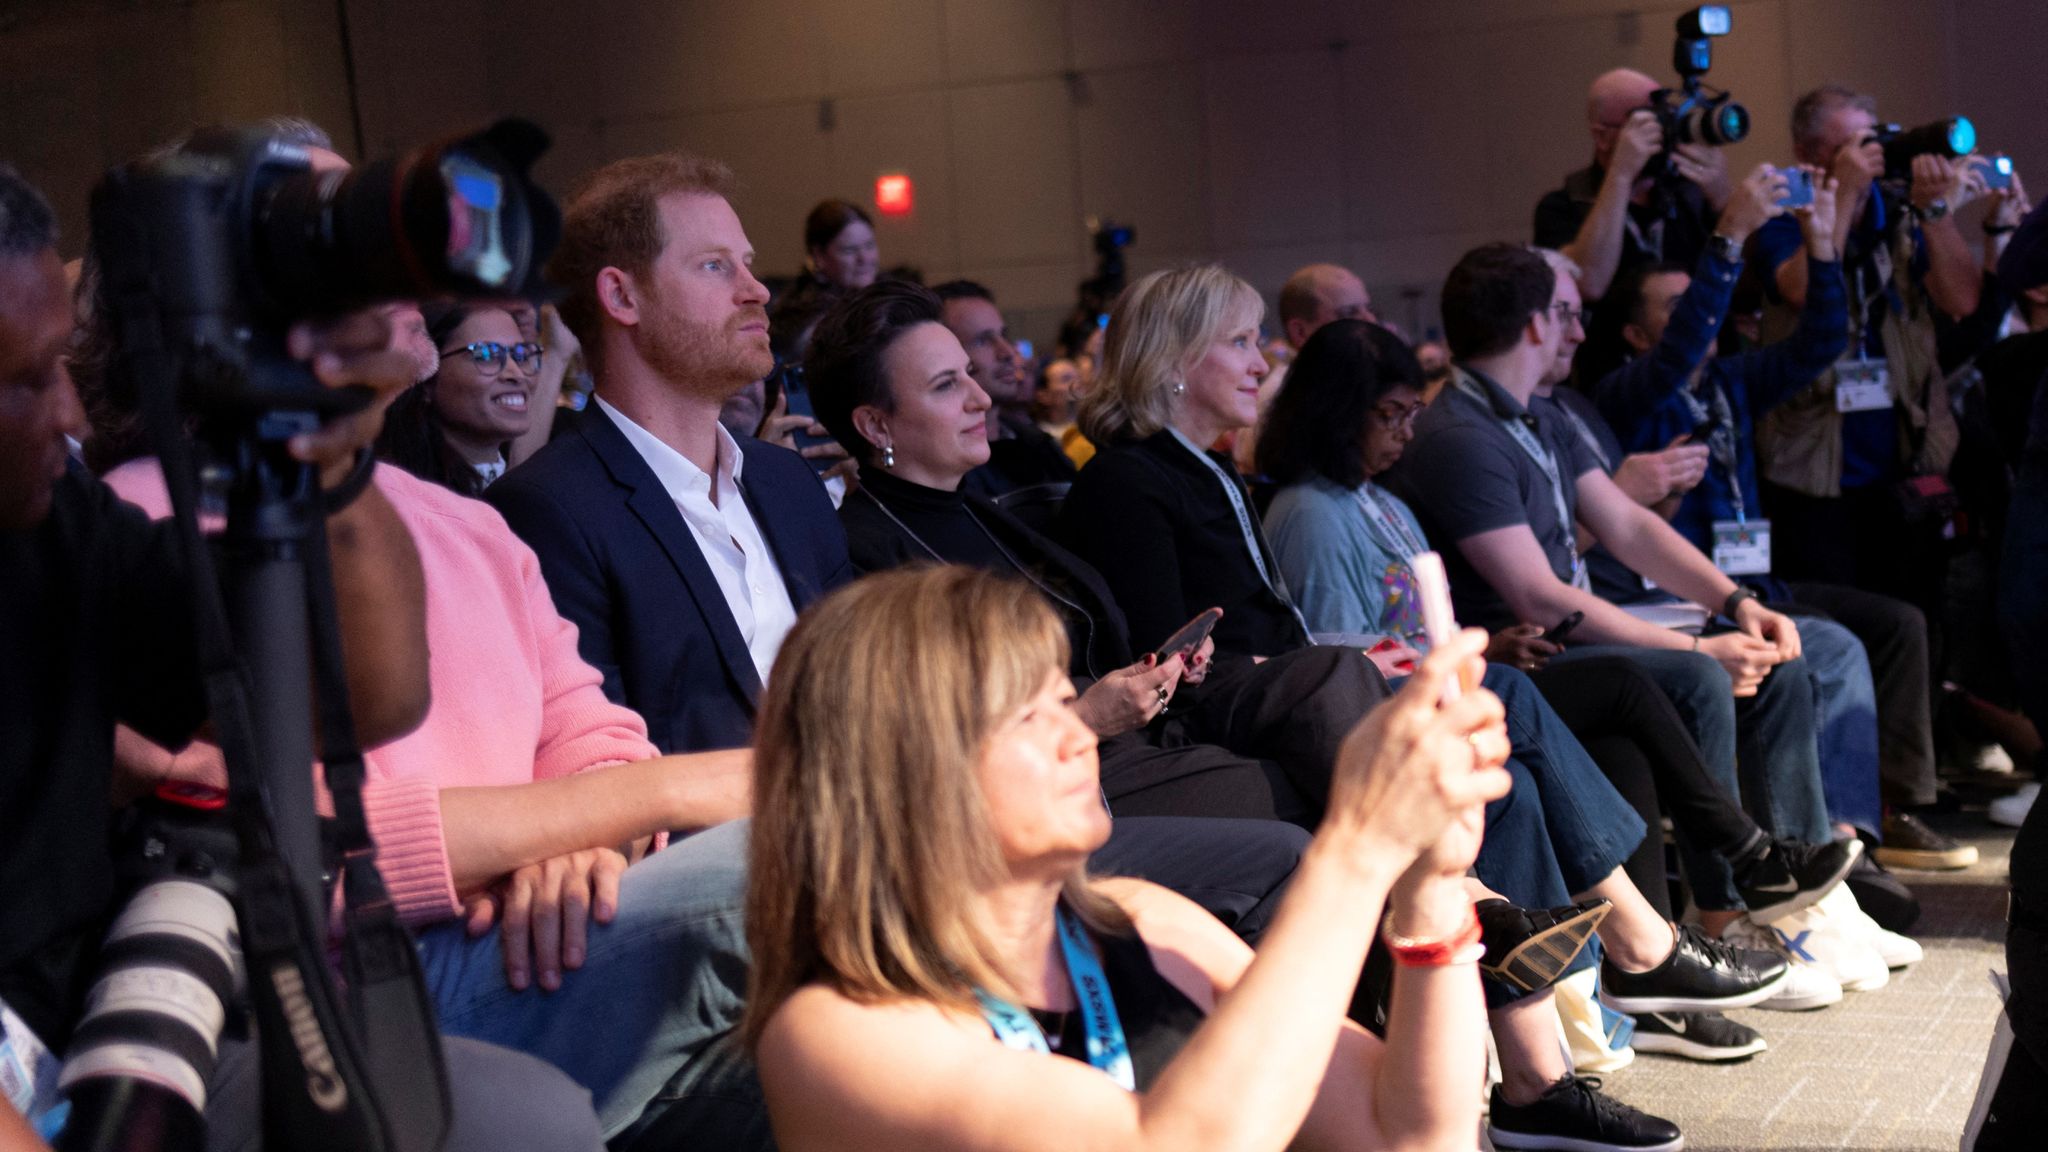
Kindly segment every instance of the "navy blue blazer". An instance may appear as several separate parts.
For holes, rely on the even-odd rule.
[[[535,552],[559,612],[578,627],[581,656],[602,673],[605,694],[645,717],[651,741],[665,753],[740,747],[749,744],[761,683],[747,646],[702,551],[666,489],[616,424],[594,404],[533,457],[489,487],[485,496]],[[803,458],[786,449],[742,436],[742,493],[770,548],[798,613],[853,576],[846,539],[826,492]]]

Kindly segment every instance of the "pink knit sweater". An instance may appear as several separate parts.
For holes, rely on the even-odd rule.
[[[492,508],[380,463],[373,478],[413,536],[425,576],[432,702],[423,724],[409,735],[367,752],[366,807],[383,875],[404,918],[414,925],[453,917],[461,911],[444,842],[439,794],[443,788],[523,784],[658,755],[639,715],[606,699],[599,675],[578,654],[576,628],[557,613],[535,556]],[[159,518],[171,510],[156,461],[139,459],[116,469],[105,478],[118,494]],[[176,757],[170,771],[180,777],[221,784],[225,777],[217,749],[199,744]]]

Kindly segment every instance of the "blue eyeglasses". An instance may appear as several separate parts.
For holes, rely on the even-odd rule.
[[[532,375],[538,371],[544,351],[543,346],[536,342],[523,342],[509,346],[496,342],[473,342],[461,347],[443,350],[439,354],[445,359],[466,353],[481,376],[490,377],[501,375],[507,362],[517,364],[525,374]]]

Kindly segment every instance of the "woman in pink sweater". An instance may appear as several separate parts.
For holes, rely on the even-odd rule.
[[[600,677],[577,653],[575,628],[557,613],[534,556],[490,507],[381,464],[374,480],[411,532],[425,572],[432,706],[417,731],[367,752],[366,806],[384,874],[403,915],[415,930],[444,1031],[518,1047],[557,1064],[592,1090],[609,1138],[676,1101],[682,1072],[739,1014],[745,960],[742,924],[744,830],[720,829],[643,857],[672,831],[692,831],[742,817],[749,806],[750,757],[746,750],[664,757],[648,742],[642,718],[604,697]],[[225,779],[217,749],[199,744],[175,756],[124,730],[116,749],[131,774],[219,782]],[[105,476],[120,495],[159,517],[170,510],[156,461],[137,459]],[[524,995],[535,973],[543,995]]]

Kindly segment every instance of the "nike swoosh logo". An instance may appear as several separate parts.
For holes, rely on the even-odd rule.
[[[1797,880],[1789,879],[1787,881],[1770,884],[1761,884],[1753,886],[1755,890],[1763,892],[1773,892],[1792,893],[1798,891]]]
[[[1686,1032],[1689,1026],[1689,1021],[1685,1018],[1656,1014],[1656,1018],[1675,1034],[1682,1035]]]

